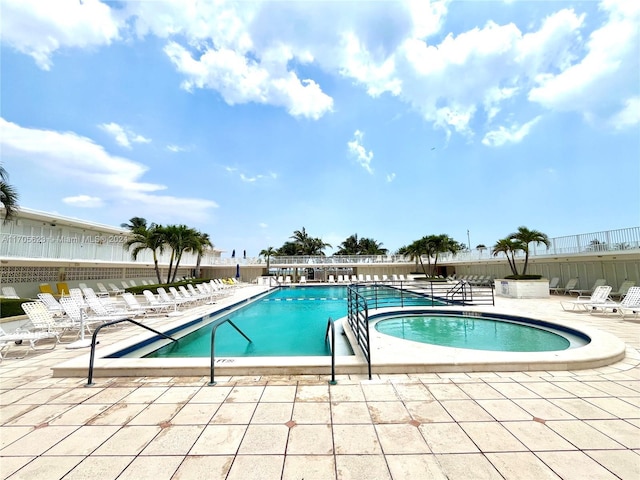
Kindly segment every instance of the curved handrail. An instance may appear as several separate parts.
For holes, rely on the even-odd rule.
[[[328,384],[335,385],[338,383],[335,379],[335,327],[334,322],[331,317],[329,317],[325,337],[325,344],[329,338],[329,332],[331,335],[330,341],[331,353],[331,379]]]
[[[94,330],[92,337],[90,359],[88,377],[87,384],[84,386],[90,386],[95,384],[92,382],[93,376],[93,371],[95,355],[95,347],[97,343],[97,335],[103,327],[109,326],[123,322],[128,321],[153,332],[165,338],[177,343],[177,340],[165,334],[145,325],[130,318],[124,318],[102,324]]]
[[[217,384],[214,380],[214,362],[215,364],[214,356],[215,358],[214,352],[215,334],[218,327],[225,323],[229,323],[250,343],[253,341],[239,329],[230,319],[226,318],[227,319],[220,319],[212,323],[211,344],[211,349],[210,372],[210,382],[208,383],[209,387]]]

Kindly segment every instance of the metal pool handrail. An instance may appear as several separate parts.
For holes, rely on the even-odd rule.
[[[218,327],[225,323],[228,323],[232,326],[250,343],[253,341],[239,329],[230,319],[226,318],[227,319],[220,319],[212,323],[211,344],[210,376],[211,379],[208,385],[212,386],[217,384],[214,380],[214,368],[215,358],[214,352],[215,334]]]
[[[325,344],[329,338],[329,332],[331,335],[330,341],[331,355],[331,379],[328,384],[334,385],[338,383],[335,379],[335,327],[334,322],[331,317],[329,317],[325,337]]]
[[[151,331],[161,336],[174,342],[177,342],[177,340],[167,335],[141,323],[134,320],[130,318],[124,318],[105,323],[96,328],[93,333],[92,338],[90,359],[87,384],[84,386],[91,386],[95,384],[92,381],[93,377],[93,373],[95,354],[95,347],[97,343],[97,336],[100,330],[104,327],[109,326],[123,322],[127,321],[137,325],[141,327]]]
[[[367,362],[368,366],[368,375],[370,380],[372,378],[371,369],[370,342],[368,308],[367,301],[363,296],[358,293],[357,289],[352,286],[348,286],[348,313],[347,320]]]

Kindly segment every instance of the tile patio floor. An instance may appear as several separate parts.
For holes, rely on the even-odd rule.
[[[5,359],[0,365],[0,477],[14,479],[127,479],[326,480],[483,479],[640,479],[640,323],[561,311],[558,296],[545,300],[512,300],[496,298],[497,307],[550,312],[611,332],[627,343],[627,358],[617,364],[592,370],[570,371],[504,372],[376,375],[372,381],[359,376],[338,376],[338,385],[328,386],[328,376],[219,377],[217,386],[207,387],[208,378],[97,378],[95,387],[85,388],[86,378],[52,378],[50,367],[87,351],[66,350],[62,345],[50,352],[32,353],[21,359]],[[105,343],[122,335],[122,331],[106,334]]]

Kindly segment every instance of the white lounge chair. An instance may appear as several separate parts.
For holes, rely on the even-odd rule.
[[[82,307],[76,303],[72,297],[64,297],[59,300],[67,315],[72,321],[79,334],[81,333],[82,325],[84,325],[85,332],[91,334],[91,326],[97,324],[103,324],[109,321],[118,319],[113,316],[107,315],[96,315],[89,312],[89,305]],[[126,318],[126,315],[119,317],[122,318]]]
[[[56,319],[41,301],[23,303],[21,306],[23,310],[28,317],[33,328],[28,331],[44,332],[55,335],[59,340],[67,333],[75,330],[79,332],[80,326],[69,319]]]
[[[2,292],[2,296],[3,298],[14,299],[18,299],[20,298],[17,293],[14,287],[12,286],[3,286],[1,290]]]
[[[291,284],[291,276],[289,275],[288,274],[285,278],[285,282],[283,283],[287,284]]]
[[[37,296],[38,298],[45,306],[51,313],[54,316],[60,316],[64,315],[64,310],[57,299],[53,295],[49,293],[39,293]]]
[[[19,328],[12,332],[5,332],[0,326],[0,362],[4,358],[6,351],[13,345],[28,344],[32,350],[53,350],[59,341],[59,335],[53,331],[47,331],[33,332]],[[53,345],[48,348],[36,348],[36,344],[40,341],[47,339],[55,339]],[[14,358],[23,358],[28,352],[28,351],[21,357],[11,357]]]
[[[149,306],[153,308],[157,313],[167,312],[171,309],[176,310],[177,306],[176,302],[163,302],[158,299],[150,290],[144,290],[143,294]]]
[[[330,274],[328,278],[328,283],[335,283],[335,279],[334,275]],[[301,279],[301,281],[303,277],[304,278],[306,284],[306,277],[302,276]],[[303,283],[302,280],[301,283]]]
[[[631,287],[635,286],[635,282],[633,281],[624,281],[616,292],[611,292],[609,296],[613,299],[618,298],[621,300],[625,297]]]
[[[133,314],[134,316],[141,315],[147,315],[155,309],[148,305],[144,305],[139,303],[137,299],[131,292],[126,292],[121,294],[126,306],[126,310],[129,314]]]
[[[574,293],[575,293],[579,296],[590,295],[594,292],[596,287],[602,286],[606,284],[606,279],[597,279],[591,289],[570,289],[569,292],[570,295]]]
[[[109,288],[111,289],[111,293],[118,295],[125,293],[125,290],[116,286],[114,283],[108,283]]]
[[[377,275],[373,275],[373,281],[375,282],[379,282],[380,280],[379,276]]]
[[[609,294],[611,290],[611,286],[599,286],[594,289],[593,295],[583,295],[572,301],[565,301],[561,302],[561,306],[565,311],[569,310],[569,305],[572,311],[579,307],[583,310],[588,310],[590,305],[595,304],[602,304],[610,301]]]
[[[96,295],[99,297],[109,297],[110,293],[106,288],[103,283],[97,281],[96,286],[98,290],[97,292],[96,290]]]
[[[558,277],[554,277],[550,280],[549,285],[550,293],[553,293],[556,288],[558,288],[558,287],[560,283],[560,278]]]
[[[578,284],[578,278],[570,278],[565,285],[565,287],[557,287],[553,289],[550,289],[550,293],[563,294],[568,294],[569,290],[574,289],[575,289]]]
[[[636,318],[640,312],[640,287],[633,286],[635,287],[630,287],[627,294],[621,302],[606,302],[599,304],[590,304],[588,307],[591,314],[600,313],[606,314],[609,310],[613,313],[617,313],[624,319],[627,314],[627,310],[631,312]]]

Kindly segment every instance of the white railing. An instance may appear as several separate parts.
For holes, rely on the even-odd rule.
[[[63,237],[28,235],[0,232],[0,258],[52,259],[56,260],[113,262],[120,263],[153,264],[152,252],[148,250],[141,251],[134,263],[130,252],[123,248],[123,235],[104,235],[88,236],[76,234]],[[640,249],[640,226],[631,228],[562,237],[550,238],[551,246],[548,250],[544,245],[530,245],[530,257],[584,254],[599,252],[631,250]],[[274,256],[270,258],[270,265],[275,267],[291,265],[312,267],[329,265],[349,267],[353,265],[415,263],[410,257],[398,255],[365,255],[335,256]],[[228,265],[266,265],[266,259],[261,257],[222,257],[209,251],[201,260],[201,266]],[[446,263],[484,260],[492,258],[491,249],[466,251],[455,254],[441,254],[438,261]],[[185,252],[181,261],[182,266],[194,266],[197,261],[197,255]],[[160,265],[168,265],[171,251],[167,249],[159,258]],[[517,256],[523,256],[522,251]]]

